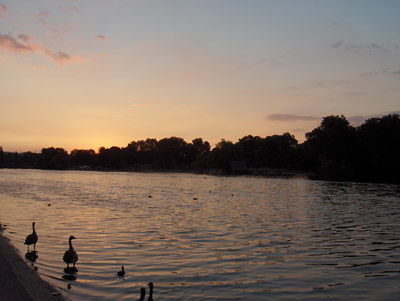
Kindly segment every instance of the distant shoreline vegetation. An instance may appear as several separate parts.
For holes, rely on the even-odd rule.
[[[24,168],[66,170],[70,169],[91,170],[136,171],[180,171],[204,173],[227,174],[288,175],[297,174],[309,174],[320,179],[354,181],[400,183],[400,117],[395,113],[378,118],[371,118],[358,127],[352,127],[344,115],[323,117],[321,125],[306,134],[306,140],[300,144],[291,133],[263,137],[247,135],[235,143],[222,139],[212,150],[208,141],[198,138],[189,143],[178,137],[165,138],[160,140],[152,139],[133,141],[125,147],[100,148],[97,153],[93,150],[75,149],[69,153],[62,148],[43,148],[40,153],[27,152],[21,153],[3,151],[0,146],[0,168]]]

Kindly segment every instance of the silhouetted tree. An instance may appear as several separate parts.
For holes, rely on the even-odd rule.
[[[114,146],[108,149],[101,147],[99,150],[99,158],[101,166],[108,169],[119,169],[124,168],[126,167],[126,163],[124,159],[124,154],[122,149],[118,147]]]
[[[307,171],[311,171],[324,178],[335,179],[351,179],[369,181],[400,182],[400,117],[396,113],[378,118],[371,118],[357,128],[352,127],[344,116],[328,116],[323,118],[320,125],[306,135],[306,141],[300,145],[291,133],[262,137],[249,135],[245,136],[236,143],[223,139],[211,150],[210,144],[201,138],[196,138],[190,143],[186,143],[183,138],[176,137],[164,138],[159,141],[149,138],[145,140],[133,141],[124,148],[114,146],[110,148],[101,147],[97,155],[93,150],[82,150],[74,149],[69,155],[63,148],[45,148],[38,154],[30,152],[21,153],[13,152],[4,152],[0,146],[0,167],[18,168],[66,169],[70,166],[77,167],[88,165],[92,167],[101,166],[107,169],[122,170],[132,167],[143,167],[157,169],[162,168],[169,169],[173,168],[186,169],[190,167],[197,170],[216,169],[228,173],[230,169],[230,161],[245,161],[249,167],[297,168]]]
[[[127,165],[133,166],[137,164],[140,164],[139,147],[139,143],[135,141],[132,141],[132,142],[128,144],[128,146],[124,149],[127,163],[129,164]]]
[[[237,146],[242,149],[244,155],[244,159],[249,166],[256,167],[260,167],[263,163],[259,161],[261,156],[259,154],[261,151],[263,139],[261,137],[257,136],[248,135],[243,137],[238,141]]]
[[[209,166],[212,168],[216,168],[221,170],[225,172],[229,172],[230,168],[229,161],[242,161],[244,157],[244,153],[242,149],[230,141],[223,139],[221,140],[209,154]]]
[[[149,138],[145,140],[141,140],[137,142],[138,145],[139,159],[142,164],[150,164],[154,166],[157,165],[156,158],[156,153],[158,148],[158,144],[157,139],[151,138]]]
[[[158,141],[157,148],[157,159],[159,163],[162,167],[174,168],[175,167],[183,167],[184,165],[189,163],[188,160],[187,144],[182,138],[174,137],[169,138],[165,138]]]
[[[49,148],[43,148],[41,151],[40,162],[39,164],[40,168],[45,169],[55,169],[57,170],[68,169],[69,165],[69,160],[68,153],[62,148],[57,148],[51,147]]]
[[[209,142],[205,141],[205,143],[202,138],[197,138],[193,140],[192,139],[192,143],[187,145],[188,162],[189,162],[192,167],[193,168],[197,170],[203,170],[207,168],[207,155],[209,154],[210,150],[210,146]]]
[[[210,152],[210,145],[208,141],[203,141],[203,139],[201,138],[195,138],[197,139],[193,139],[191,144],[191,148],[194,149],[196,156],[199,155],[206,154]]]
[[[25,168],[38,168],[40,163],[40,159],[41,155],[37,153],[34,153],[29,151],[21,154],[19,163],[20,167]]]
[[[354,161],[359,178],[363,180],[386,181],[400,182],[400,122],[400,117],[396,114],[391,114],[380,118],[373,118],[369,119],[357,129],[358,136],[357,143],[357,156]]]
[[[93,167],[97,165],[98,165],[97,158],[95,151],[91,149],[87,150],[77,149],[75,149],[71,151],[70,156],[70,162],[71,166],[76,167],[88,166]]]
[[[4,163],[4,154],[2,146],[0,146],[0,168],[3,167]]]
[[[291,167],[295,164],[296,154],[295,154],[298,143],[294,136],[287,133],[282,134],[284,135],[275,135],[264,138],[261,143],[260,150],[257,154],[257,160],[265,167],[282,168],[286,168]]]
[[[353,175],[353,171],[351,167],[351,162],[354,156],[354,154],[355,130],[349,123],[345,117],[342,115],[340,116],[332,116],[324,117],[320,126],[316,128],[312,131],[306,134],[307,139],[304,144],[307,155],[303,163],[305,165],[315,172],[327,177],[338,178],[350,177]]]

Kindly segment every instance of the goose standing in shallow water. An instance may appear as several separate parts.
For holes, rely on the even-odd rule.
[[[33,244],[34,246],[34,250],[35,252],[35,247],[38,240],[38,237],[35,231],[35,222],[32,223],[33,233],[27,236],[24,244],[27,244],[28,246],[28,254],[29,252],[29,245]]]
[[[64,262],[68,263],[67,264],[67,268],[65,269],[69,270],[69,264],[71,263],[73,264],[73,268],[72,269],[76,271],[75,264],[78,260],[78,256],[72,245],[72,239],[77,239],[73,236],[70,236],[69,239],[69,250],[65,251],[63,258]]]
[[[148,284],[150,291],[148,299],[148,301],[153,301],[153,295],[152,297],[153,293],[153,288],[154,286],[152,282],[149,282]]]

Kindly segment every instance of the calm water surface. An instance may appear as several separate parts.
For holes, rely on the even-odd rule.
[[[154,300],[356,300],[400,300],[400,187],[395,185],[321,182],[304,179],[280,179],[245,177],[218,177],[187,174],[121,173],[63,171],[16,170],[2,169],[0,173],[0,222],[6,225],[5,235],[9,237],[23,256],[28,248],[23,243],[27,234],[31,233],[31,222],[35,221],[39,240],[37,247],[39,258],[32,265],[37,267],[42,278],[59,288],[71,300],[137,300],[139,289],[150,281],[155,283]],[[79,256],[75,281],[63,279],[65,263],[61,260],[71,234],[78,238],[72,242]],[[116,275],[123,264],[128,274],[122,279]]]

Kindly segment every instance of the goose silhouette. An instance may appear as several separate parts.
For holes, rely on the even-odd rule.
[[[148,301],[153,301],[153,288],[154,286],[152,282],[149,282],[148,284],[150,291],[148,299]]]
[[[141,287],[140,290],[140,299],[137,300],[142,301],[143,301],[145,297],[146,293],[146,291],[144,287]]]
[[[69,239],[69,249],[66,251],[65,252],[63,257],[63,261],[67,263],[67,267],[66,269],[67,271],[71,271],[71,269],[69,266],[69,264],[73,264],[72,272],[73,271],[77,271],[77,268],[76,270],[75,265],[78,260],[78,256],[72,245],[72,242],[70,242],[74,239],[77,239],[73,236],[70,236]]]
[[[24,244],[27,244],[28,246],[28,254],[29,252],[29,246],[33,244],[34,246],[34,250],[35,252],[35,247],[38,240],[38,237],[36,232],[35,231],[35,222],[32,223],[33,232],[26,237]]]
[[[124,276],[125,274],[124,266],[121,266],[121,271],[118,271],[117,275],[120,277]]]

